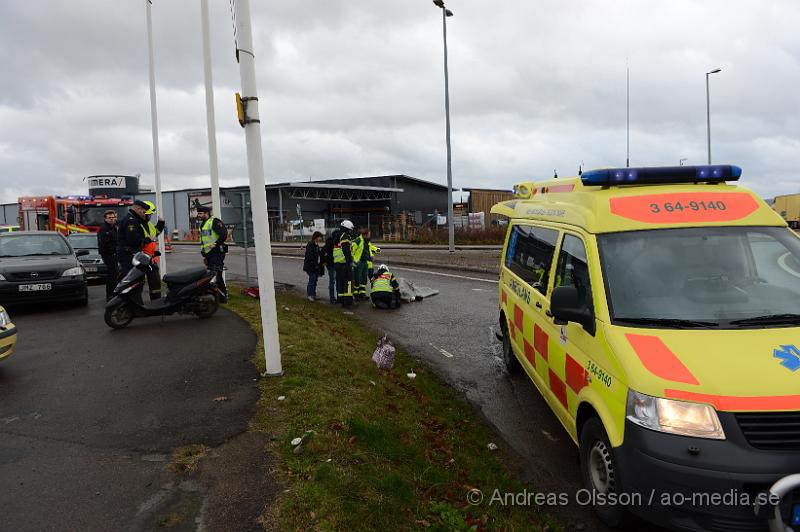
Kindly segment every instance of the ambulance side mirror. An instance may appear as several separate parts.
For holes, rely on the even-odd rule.
[[[573,286],[560,286],[554,288],[551,295],[551,301],[550,310],[556,323],[560,322],[564,323],[569,322],[573,322],[582,325],[585,330],[594,336],[595,332],[595,320],[592,312],[588,309],[579,307],[578,299],[578,290]]]

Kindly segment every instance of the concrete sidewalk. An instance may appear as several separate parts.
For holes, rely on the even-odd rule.
[[[203,506],[215,505],[208,495],[214,488],[199,481],[189,483],[168,470],[174,449],[197,444],[215,448],[214,455],[227,455],[221,446],[246,431],[259,395],[256,385],[259,374],[251,362],[257,337],[243,320],[222,308],[212,319],[201,321],[191,315],[135,320],[128,328],[114,332],[104,324],[104,286],[90,287],[90,305],[86,308],[47,306],[43,309],[15,310],[14,320],[20,332],[16,353],[0,365],[0,507],[4,508],[0,529],[20,531],[63,530],[155,530],[162,520],[174,514],[185,514],[192,531]],[[246,529],[240,522],[229,522],[227,529]]]

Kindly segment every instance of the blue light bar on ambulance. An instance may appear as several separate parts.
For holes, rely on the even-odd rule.
[[[587,171],[581,175],[582,184],[590,186],[600,186],[636,184],[699,183],[697,182],[713,183],[738,180],[742,172],[741,168],[733,165],[703,165],[701,166],[655,167],[629,168],[618,168]]]

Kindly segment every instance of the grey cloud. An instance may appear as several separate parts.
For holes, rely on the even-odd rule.
[[[692,163],[705,162],[705,71],[718,66],[724,71],[712,77],[714,159],[743,165],[743,182],[765,196],[797,190],[800,128],[795,95],[800,79],[800,40],[794,27],[800,18],[800,7],[794,0],[680,1],[486,2],[475,0],[450,0],[455,16],[449,22],[454,169],[455,186],[511,186],[515,181],[575,173],[582,160],[587,167],[625,164],[625,58],[631,69],[631,156],[633,164],[674,164],[684,156]],[[441,14],[428,0],[363,2],[297,0],[292,2],[252,2],[266,175],[270,181],[400,172],[445,182]],[[82,176],[94,173],[142,173],[144,182],[153,183],[143,2],[51,1],[4,3],[0,7],[0,201],[14,201],[19,194],[83,192]],[[194,0],[156,0],[153,7],[163,181],[165,188],[205,186],[208,170],[198,6]],[[244,137],[234,117],[232,94],[239,86],[228,0],[211,0],[211,22],[221,180],[226,185],[246,182]]]

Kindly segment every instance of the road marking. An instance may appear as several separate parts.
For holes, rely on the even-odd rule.
[[[544,430],[541,430],[542,434],[546,436],[551,442],[555,442],[559,440],[558,439],[553,437],[550,433]]]
[[[480,288],[473,288],[470,290],[475,291],[484,291],[484,289]]]
[[[422,270],[411,268],[400,267],[392,268],[393,269],[401,271],[408,271],[426,274],[435,275],[446,277],[463,279],[498,284],[498,280],[479,278],[436,272],[432,271]]]
[[[455,356],[454,355],[443,349],[438,347],[431,343],[428,344],[447,358],[452,358]]]
[[[786,259],[792,254],[789,252],[787,252],[778,259],[778,265],[785,271],[791,275],[800,278],[800,274],[786,264]]]

